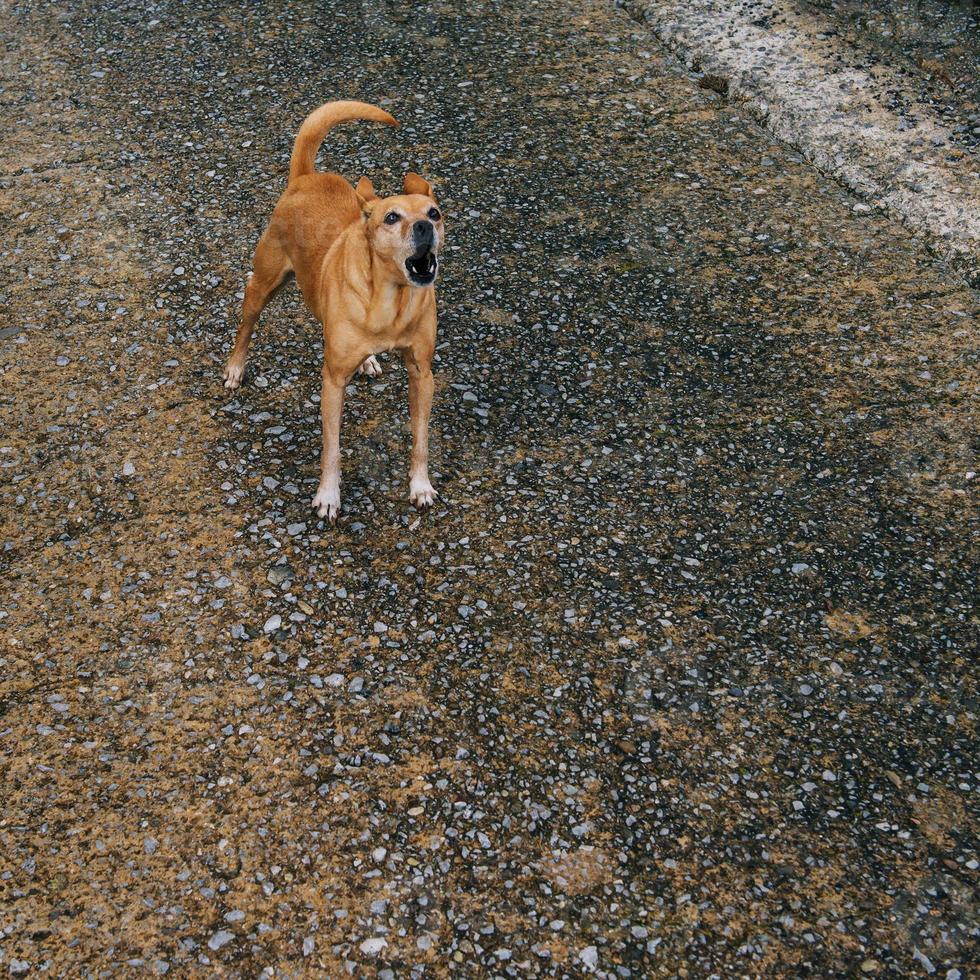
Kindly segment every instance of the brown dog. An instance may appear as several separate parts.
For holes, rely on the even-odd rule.
[[[293,273],[308,307],[323,325],[324,346],[321,407],[323,437],[320,484],[312,506],[332,523],[340,511],[339,437],[345,387],[354,373],[381,374],[375,354],[392,349],[400,351],[409,376],[409,400],[413,443],[410,466],[410,500],[421,509],[432,505],[436,494],[428,478],[428,425],[433,392],[431,364],[436,334],[436,303],[433,285],[438,272],[438,254],[444,234],[442,217],[428,182],[413,172],[404,177],[403,194],[379,199],[369,179],[363,176],[355,189],[339,174],[314,172],[315,155],[326,133],[339,122],[361,118],[397,126],[395,119],[382,109],[355,100],[329,103],[312,112],[301,126],[292,153],[288,184],[257,246],[235,343],[224,373],[227,388],[237,388],[243,377],[249,343],[260,313],[273,295]]]

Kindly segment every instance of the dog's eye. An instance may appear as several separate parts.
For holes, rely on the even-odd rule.
[[[428,215],[429,219],[435,222],[441,220],[441,214],[437,208],[433,207],[428,211]]]
[[[392,225],[398,222],[401,216],[396,212],[392,211],[392,212],[387,213],[384,219],[384,224]]]

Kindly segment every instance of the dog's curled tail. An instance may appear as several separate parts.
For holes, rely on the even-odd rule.
[[[380,108],[367,103],[356,101],[335,101],[323,105],[311,113],[304,121],[296,138],[290,162],[289,181],[314,172],[316,154],[328,131],[341,122],[358,119],[364,119],[397,126],[397,121],[387,112]]]

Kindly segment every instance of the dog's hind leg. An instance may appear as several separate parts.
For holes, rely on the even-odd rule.
[[[268,302],[283,284],[292,271],[291,264],[277,237],[266,230],[256,248],[253,264],[253,274],[246,288],[241,321],[232,351],[224,371],[225,388],[236,389],[243,378],[250,341],[260,314]]]
[[[379,377],[382,373],[382,368],[376,357],[373,355],[365,359],[357,369],[357,373],[371,377]]]

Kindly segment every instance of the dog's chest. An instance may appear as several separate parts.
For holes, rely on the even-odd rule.
[[[413,332],[423,311],[425,298],[418,289],[401,289],[388,294],[375,296],[367,311],[365,326],[370,333],[389,346],[393,346]]]

